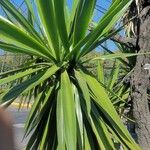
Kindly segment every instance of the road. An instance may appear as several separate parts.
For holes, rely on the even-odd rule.
[[[10,115],[11,115],[13,122],[14,134],[15,144],[16,146],[16,150],[22,150],[24,149],[28,139],[26,139],[22,141],[24,133],[24,126],[27,115],[29,111],[28,109],[24,108],[19,111],[18,110],[16,107],[12,107],[12,106],[7,109],[7,110]]]

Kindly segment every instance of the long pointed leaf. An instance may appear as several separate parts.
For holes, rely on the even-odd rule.
[[[139,148],[135,143],[131,137],[127,130],[124,126],[119,117],[116,111],[104,89],[98,82],[95,78],[89,75],[85,74],[85,75],[87,82],[93,93],[96,97],[95,98],[95,102],[100,106],[101,110],[108,119],[113,125],[116,129],[116,130],[121,136],[123,140],[124,138],[124,142],[127,143],[128,146],[132,149],[139,149]],[[111,117],[110,115],[111,113]]]
[[[58,0],[60,1],[54,0],[55,11],[57,24],[58,28],[58,31],[62,42],[64,47],[66,50],[67,51],[69,51],[69,41],[68,37],[66,24],[65,17],[65,7],[66,5],[65,0]]]
[[[64,123],[65,133],[65,137],[66,145],[67,149],[76,150],[76,144],[77,140],[76,133],[76,123],[75,106],[73,94],[71,83],[68,75],[66,71],[65,71],[61,74],[60,97],[62,99],[63,103],[62,110],[63,108]]]
[[[26,80],[20,84],[10,89],[9,92],[6,93],[3,97],[1,101],[1,103],[5,102],[13,98],[15,98],[21,94],[23,92],[31,90],[33,88],[39,84],[44,81],[56,72],[59,68],[60,67],[54,66],[46,70],[42,71],[39,73],[35,75],[31,78],[27,80]]]
[[[37,6],[39,11],[38,11],[41,21],[42,24],[44,28],[44,31],[47,37],[47,39],[52,50],[53,54],[57,56],[58,59],[59,57],[59,43],[58,32],[56,27],[56,23],[54,11],[53,1],[52,0],[48,0],[42,1],[44,0],[38,0],[37,2],[36,0]]]
[[[10,0],[1,0],[0,3],[2,7],[3,5],[4,9],[5,9],[20,23],[25,29],[26,31],[27,29],[28,33],[35,37],[40,43],[43,43],[40,37],[36,31],[30,23],[29,25],[29,23],[26,19],[15,7],[16,6],[13,6],[11,2],[8,1]]]
[[[21,30],[10,22],[4,18],[2,17],[0,17],[0,40],[6,40],[11,44],[16,44],[21,47],[37,53],[37,52],[46,55],[44,56],[48,56],[51,55],[49,51],[42,45],[37,41],[30,36],[28,34]]]
[[[73,44],[74,46],[84,37],[86,33],[90,22],[92,18],[93,13],[96,2],[96,0],[80,0],[78,6],[76,14],[75,23],[74,29]]]

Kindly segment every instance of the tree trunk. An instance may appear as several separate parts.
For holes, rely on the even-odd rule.
[[[148,87],[150,83],[149,78],[150,76],[149,71],[144,69],[144,65],[149,63],[150,65],[150,59],[149,55],[141,55],[143,56],[138,56],[133,74],[131,78],[131,83],[132,91],[131,96],[133,104],[133,114],[135,121],[135,131],[137,135],[137,139],[142,149],[143,150],[150,150],[150,113],[149,109],[147,93]],[[150,6],[148,6],[144,8],[140,14],[140,15],[139,21],[140,19],[139,27],[138,42],[139,53],[148,52],[150,52]]]

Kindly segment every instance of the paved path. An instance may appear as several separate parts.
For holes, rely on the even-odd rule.
[[[24,133],[24,126],[27,115],[29,111],[28,109],[24,108],[19,111],[18,110],[17,108],[13,106],[14,107],[9,107],[7,110],[12,117],[13,121],[14,133],[14,137],[17,149],[18,150],[22,150],[24,149],[28,139],[26,139],[22,141],[22,140]]]

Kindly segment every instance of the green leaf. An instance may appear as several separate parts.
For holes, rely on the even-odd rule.
[[[44,63],[40,64],[41,63],[38,64],[30,65],[31,62],[27,62],[30,64],[26,64],[25,62],[25,66],[23,66],[20,68],[11,70],[4,72],[0,73],[0,78],[3,78],[9,75],[10,76],[15,73],[16,73],[27,70],[28,69],[38,67],[41,65],[46,65],[46,64],[42,64]],[[49,65],[50,67],[50,64],[47,64],[48,67]],[[33,61],[32,63],[34,63]],[[43,66],[43,67],[44,67],[45,66]]]
[[[10,1],[9,3],[9,0],[1,0],[0,3],[1,6],[3,6],[3,8],[9,12],[19,23],[23,26],[26,31],[28,31],[28,33],[32,35],[37,40],[41,43],[43,43],[40,37],[36,31],[33,27],[27,20],[19,11],[19,10],[16,9],[14,5],[13,7],[13,3],[12,5]]]
[[[33,104],[32,108],[26,121],[25,128],[25,132],[24,137],[27,137],[36,125],[37,124],[41,121],[43,116],[46,112],[49,107],[49,105],[51,102],[52,101],[51,96],[53,94],[53,90],[55,90],[54,87],[45,87],[47,88],[40,92],[44,95],[43,96],[39,93],[36,98]],[[45,146],[48,134],[45,133],[47,132],[43,133],[43,137],[41,142],[40,144],[40,148],[41,148]],[[45,127],[46,129],[47,131],[47,127]]]
[[[103,61],[97,61],[98,65],[97,66],[97,71],[98,81],[102,83],[104,83],[104,69],[103,65],[104,65]]]
[[[81,0],[73,0],[72,7],[70,11],[71,11],[70,16],[70,23],[72,24],[74,20],[76,14],[77,8],[79,4],[79,1]]]
[[[79,58],[87,52],[90,47],[92,47],[93,44],[99,40],[99,38],[104,36],[103,30],[104,31],[105,29],[105,34],[113,28],[115,24],[118,20],[123,14],[126,10],[130,4],[132,2],[129,0],[123,0],[125,1],[121,1],[118,5],[115,5],[114,9],[110,9],[107,13],[98,24],[96,28],[85,37],[81,40],[80,41],[73,49],[71,53],[66,56],[67,57],[71,57],[74,53],[78,53],[77,58],[77,59]],[[85,47],[81,50],[83,51],[79,50],[84,46]]]
[[[29,113],[28,117],[26,121],[25,127],[26,133],[24,134],[26,134],[28,130],[31,123],[32,122],[33,122],[37,112],[39,110],[40,104],[43,102],[41,101],[44,96],[44,92],[43,91],[39,93],[36,98],[32,106],[32,108],[30,112]]]
[[[26,6],[27,4],[28,11],[35,22],[38,24],[38,21],[35,15],[33,5],[34,2],[30,0],[25,0]]]
[[[25,71],[17,73],[18,74],[13,75],[0,79],[0,85],[3,84],[5,84],[15,80],[19,78],[22,78],[23,77],[31,74],[39,71],[45,68],[37,68],[35,69],[29,69]]]
[[[46,146],[46,145],[48,142],[50,129],[51,119],[50,117],[53,117],[49,115],[51,115],[51,110],[50,110],[48,119],[46,124],[42,138],[40,145],[40,150],[43,150]],[[50,98],[51,94],[54,94],[52,93],[53,91],[51,90],[55,90],[52,86],[49,90],[48,88],[48,91],[44,100],[44,104],[41,106],[41,110],[39,114],[40,114],[39,120],[41,120],[41,116],[43,116],[46,111],[49,107],[49,103],[51,103],[51,99]]]
[[[87,74],[84,74],[85,77],[90,88],[92,92],[95,96],[94,100],[98,105],[100,109],[113,126],[116,131],[124,142],[132,149],[140,149],[135,143],[133,139],[131,137],[127,130],[124,126],[119,117],[119,116],[116,111],[107,94],[105,90],[98,82],[95,78]]]
[[[65,14],[66,16],[65,12],[66,2],[65,0],[61,0],[57,1],[59,0],[54,0],[54,5],[56,17],[56,21],[58,29],[58,32],[60,36],[60,38],[63,44],[64,48],[68,53],[69,51],[69,46],[70,48],[69,44],[69,41],[67,32],[67,28],[65,18]]]
[[[84,149],[84,134],[83,136],[84,132],[84,128],[83,119],[83,115],[81,107],[80,98],[77,88],[76,88],[74,84],[72,87],[74,91],[75,103],[76,113],[78,125],[78,134],[77,132],[78,140],[78,146],[79,146],[81,150]]]
[[[86,34],[87,30],[89,26],[89,24],[92,19],[94,8],[95,8],[96,0],[80,0],[78,4],[77,11],[76,9],[75,23],[74,28],[73,43],[73,47],[82,39],[83,39]]]
[[[28,55],[28,51],[34,53],[38,53],[42,57],[43,55],[47,57],[48,56],[52,57],[51,56],[50,52],[42,45],[32,37],[27,34],[27,33],[20,29],[10,22],[4,18],[2,17],[0,17],[0,38],[3,42],[5,40],[11,44],[15,44],[23,49],[27,49],[26,55],[27,53]]]
[[[102,37],[108,33],[112,28],[113,30],[113,28],[117,22],[127,9],[131,3],[131,0],[124,0],[117,4],[119,5],[113,5],[115,6],[114,9],[111,9],[111,7],[101,20],[98,24],[96,28],[91,32],[91,35],[89,34],[90,35],[88,41],[82,50],[81,54],[79,54],[79,57],[83,56],[87,52],[89,51],[87,50],[91,48],[94,43],[98,41],[100,37]],[[109,34],[108,35],[109,37]]]
[[[37,1],[36,2],[37,6],[39,15],[40,17],[41,23],[43,26],[45,33],[47,37],[48,43],[50,47],[52,50],[53,55],[57,57],[58,60],[59,56],[59,39],[58,35],[57,26],[55,18],[54,10],[53,1],[48,0],[42,1],[44,0],[39,0]]]
[[[113,54],[103,55],[99,57],[97,57],[91,60],[101,60],[114,59],[123,58],[136,56],[145,55],[150,55],[150,53],[117,53]]]
[[[21,48],[19,45],[19,47],[12,44],[8,44],[4,42],[0,41],[0,48],[6,51],[14,53],[22,53],[35,56],[42,57],[48,60],[51,58],[51,60],[55,61],[56,60],[52,57],[54,56],[49,55],[49,57],[45,55],[40,52],[33,50],[27,48],[22,46]]]
[[[108,82],[107,86],[111,91],[114,85],[117,81],[120,69],[120,64],[117,60],[114,64],[114,65],[108,78]]]
[[[35,87],[39,84],[44,81],[56,72],[59,68],[60,67],[54,66],[46,70],[42,71],[39,73],[33,76],[29,79],[26,80],[20,84],[13,87],[4,95],[1,101],[1,103],[5,102],[13,98],[19,97],[18,96],[22,93],[28,91]]]
[[[61,90],[58,90],[57,99],[57,110],[56,108],[57,112],[57,130],[58,144],[58,148],[56,149],[61,150],[65,150],[65,137],[64,133],[65,135],[65,131],[64,124],[65,126],[64,121],[64,116],[63,103],[64,103],[62,98],[61,97],[61,92],[60,94]]]
[[[110,51],[110,50],[102,45],[100,46],[107,52],[109,53],[107,54],[115,54],[115,52]],[[129,65],[128,62],[121,58],[117,58],[120,62],[127,66]],[[123,51],[122,53],[124,53]]]
[[[67,149],[76,150],[77,139],[76,130],[76,120],[75,109],[75,105],[73,93],[71,83],[68,75],[66,71],[65,70],[62,74],[61,72],[61,78],[60,91],[60,95],[61,101],[63,101],[62,105],[64,120],[65,136],[65,140]]]
[[[90,131],[88,126],[87,128],[87,125],[86,126],[85,128],[84,126],[84,138],[85,136],[84,140],[84,144],[85,150],[96,150],[95,147],[95,143],[94,143],[92,135],[91,130]],[[85,123],[86,125],[87,123]]]
[[[80,89],[81,87],[82,93],[83,95],[85,100],[88,114],[90,115],[91,109],[91,101],[90,96],[89,89],[87,85],[86,81],[84,77],[80,72],[76,71],[75,70],[75,75],[78,82]]]
[[[7,19],[11,22],[15,24],[17,24],[17,22],[15,22],[14,17],[13,19],[11,15],[5,8],[1,7],[2,10],[5,14]]]
[[[46,146],[47,141],[49,134],[48,135],[50,121],[51,113],[49,112],[48,120],[47,121],[44,131],[40,145],[40,149],[38,150],[44,150]],[[63,149],[62,148],[62,150],[63,150]]]
[[[111,136],[111,134],[107,128],[105,122],[102,118],[94,104],[93,102],[92,105],[92,112],[94,116],[94,120],[95,120],[94,122],[98,131],[99,135],[101,138],[104,145],[106,149],[111,150],[109,149],[113,149],[115,150],[114,144],[112,140],[113,140]]]

